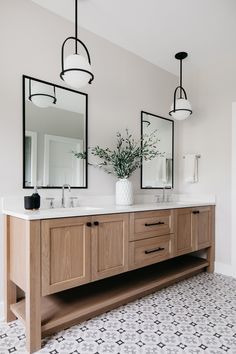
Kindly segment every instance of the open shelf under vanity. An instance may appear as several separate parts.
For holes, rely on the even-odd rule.
[[[45,296],[41,298],[41,308],[42,336],[48,335],[62,329],[78,323],[115,308],[130,301],[134,300],[181,280],[196,274],[206,269],[209,264],[207,260],[193,256],[182,256],[140,269],[132,271],[103,280],[98,281],[51,295]],[[21,320],[25,323],[25,298],[16,303],[11,305],[11,311]]]

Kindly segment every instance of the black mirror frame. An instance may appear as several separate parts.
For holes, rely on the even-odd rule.
[[[167,118],[154,114],[145,111],[141,111],[141,139],[143,136],[143,115],[146,114],[159,118],[165,120],[170,121],[172,124],[172,186],[170,187],[166,187],[166,189],[173,189],[174,187],[174,121],[171,119]],[[150,189],[162,189],[162,187],[143,187],[143,161],[141,161],[140,177],[140,181],[141,189],[145,189],[149,190]],[[141,144],[142,146],[142,141]]]
[[[29,186],[25,186],[25,97],[26,79],[31,80],[37,81],[41,83],[53,86],[57,88],[63,89],[69,91],[79,94],[83,95],[85,98],[85,106],[86,110],[85,117],[85,140],[86,138],[85,147],[86,154],[85,163],[85,186],[80,187],[72,186],[70,187],[73,189],[87,189],[88,187],[88,160],[87,156],[88,146],[88,94],[84,93],[85,92],[78,91],[62,86],[49,82],[32,77],[26,75],[22,75],[22,119],[23,125],[22,123],[23,149],[23,185],[22,183],[23,189],[33,189],[34,187]],[[63,187],[61,186],[55,186],[51,187],[45,186],[39,186],[40,188],[45,189],[60,189]]]

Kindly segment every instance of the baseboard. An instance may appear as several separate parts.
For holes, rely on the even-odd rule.
[[[215,262],[215,273],[219,273],[223,275],[230,276],[234,276],[233,266],[228,264],[217,262]]]
[[[4,303],[2,302],[0,302],[0,322],[4,321]]]

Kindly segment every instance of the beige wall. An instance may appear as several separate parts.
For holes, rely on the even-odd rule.
[[[60,51],[63,40],[73,33],[73,25],[27,0],[0,0],[0,32],[1,54],[0,75],[1,79],[0,90],[0,148],[0,197],[17,195],[26,193],[21,189],[22,183],[22,106],[21,75],[26,74],[44,80],[64,85],[59,78],[60,66]],[[113,143],[115,131],[128,128],[138,137],[140,133],[140,111],[144,110],[165,116],[168,111],[174,87],[177,81],[176,77],[159,68],[97,36],[81,29],[81,36],[88,46],[90,50],[95,76],[94,84],[85,91],[89,94],[88,117],[89,145],[101,144],[105,145]],[[89,190],[77,191],[79,195],[103,194],[108,195],[114,193],[114,178],[102,172],[89,168]],[[2,298],[2,253],[1,251],[0,264],[0,303]],[[139,191],[139,172],[134,176],[135,188]],[[2,251],[2,232],[0,238],[0,245]],[[45,191],[40,193],[45,195]],[[57,191],[53,192],[59,195]]]

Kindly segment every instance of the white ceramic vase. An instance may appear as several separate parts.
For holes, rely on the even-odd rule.
[[[119,179],[116,183],[116,204],[119,205],[132,205],[134,201],[133,191],[133,187],[132,182],[125,178],[123,179]]]

